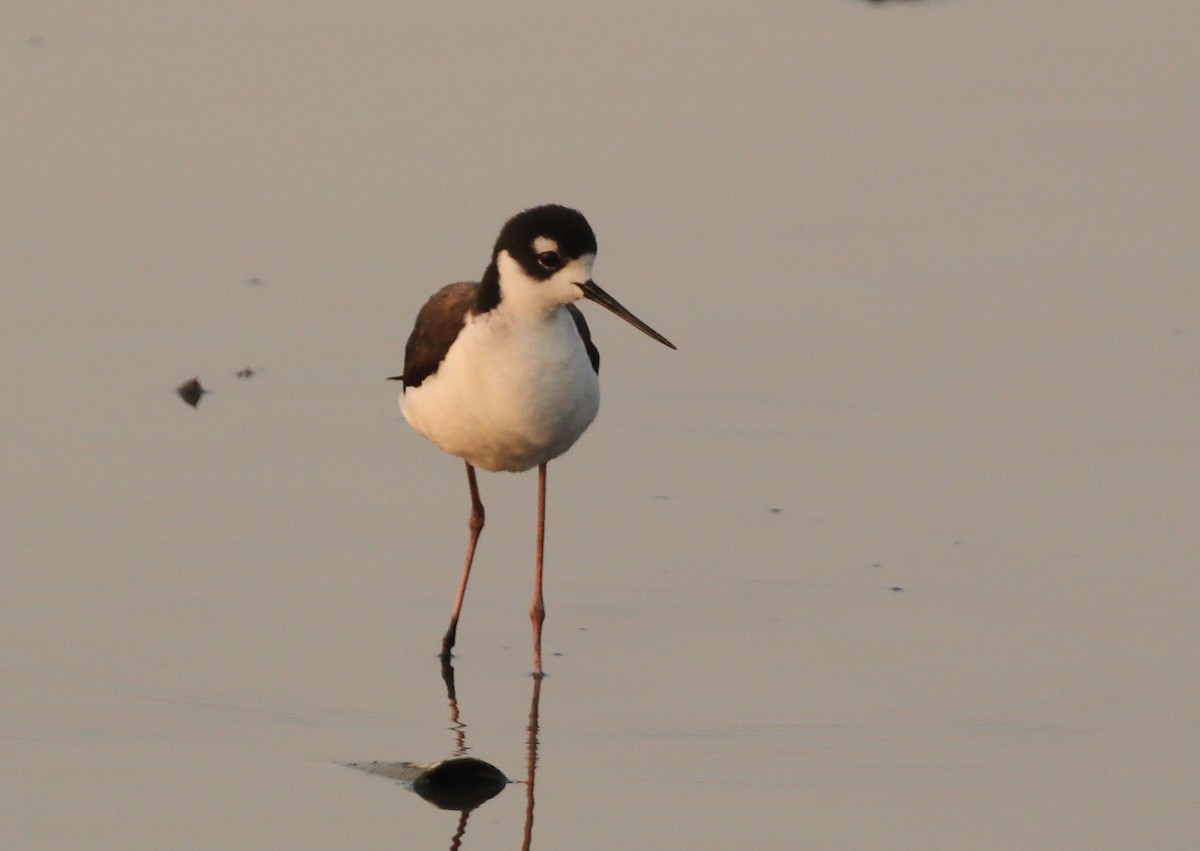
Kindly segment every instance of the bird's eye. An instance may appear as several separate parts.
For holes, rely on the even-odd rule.
[[[563,261],[561,255],[556,251],[545,251],[537,253],[537,259],[540,265],[544,268],[551,271],[556,271],[563,266]]]

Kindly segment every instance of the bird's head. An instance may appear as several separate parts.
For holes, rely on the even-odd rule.
[[[548,312],[583,297],[582,286],[591,279],[591,272],[597,249],[594,233],[583,215],[572,209],[557,205],[545,205],[526,210],[511,218],[503,227],[496,241],[489,273],[495,275],[499,298],[510,309],[534,312]]]
[[[484,310],[505,302],[510,310],[536,315],[545,314],[583,298],[596,302],[665,345],[676,347],[627,310],[592,280],[592,268],[597,252],[596,238],[586,218],[579,211],[558,205],[545,205],[526,210],[511,218],[503,227],[495,244],[492,261],[483,278]]]

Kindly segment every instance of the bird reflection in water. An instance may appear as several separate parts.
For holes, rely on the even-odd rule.
[[[450,727],[455,739],[454,756],[436,763],[397,762],[370,762],[346,763],[351,767],[376,775],[393,779],[439,808],[461,812],[450,844],[450,851],[457,851],[461,848],[469,816],[472,811],[504,790],[508,784],[521,781],[510,781],[498,768],[483,760],[467,756],[466,725],[461,719],[455,687],[454,669],[450,659],[443,659],[442,675],[446,688],[450,714]],[[529,851],[532,840],[535,780],[537,763],[541,678],[534,678],[526,734],[526,804],[522,851]]]

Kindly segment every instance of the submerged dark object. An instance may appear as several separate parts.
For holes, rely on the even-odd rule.
[[[472,809],[502,792],[508,782],[506,776],[496,767],[482,760],[469,757],[458,757],[435,764],[420,774],[412,784],[413,791],[429,802],[442,809],[459,810]]]
[[[397,781],[440,809],[468,812],[499,794],[510,781],[498,768],[480,759],[469,757],[456,757],[431,764],[394,762],[348,763],[349,766],[369,773],[390,778]]]
[[[186,403],[195,408],[198,404],[202,397],[207,391],[201,384],[197,376],[176,388],[176,392]]]

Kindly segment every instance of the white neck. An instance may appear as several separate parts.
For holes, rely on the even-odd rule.
[[[508,315],[540,319],[548,318],[562,307],[583,297],[579,285],[590,279],[594,255],[589,255],[570,261],[560,270],[548,279],[540,281],[529,276],[515,259],[506,251],[502,251],[497,258],[501,299],[497,309]]]

